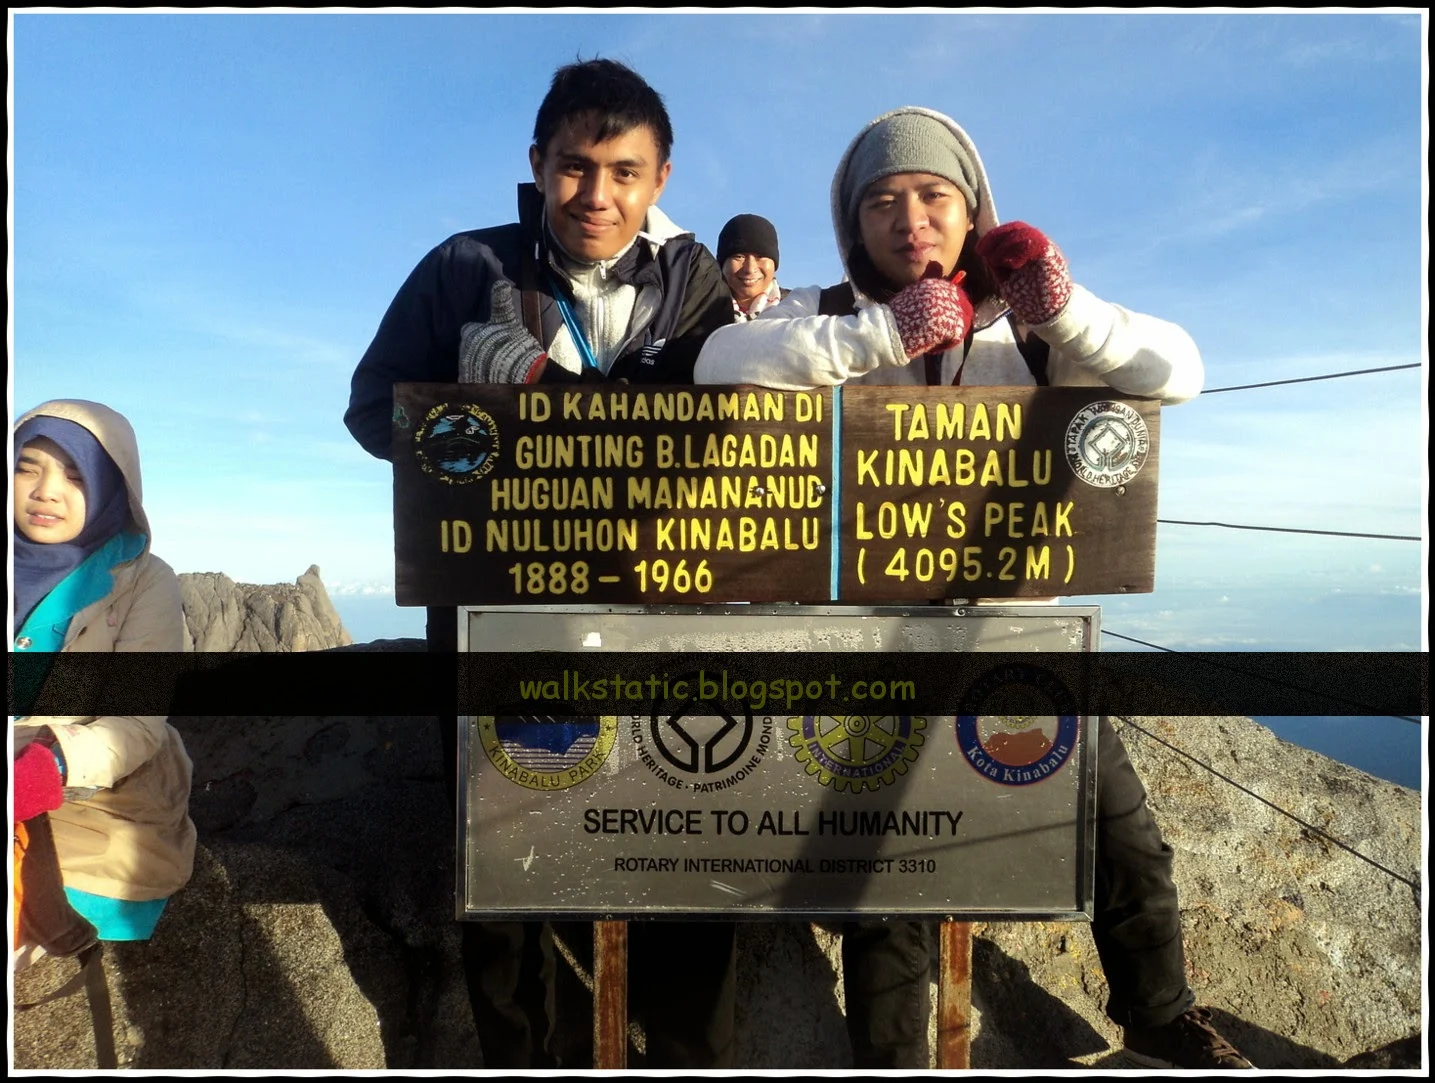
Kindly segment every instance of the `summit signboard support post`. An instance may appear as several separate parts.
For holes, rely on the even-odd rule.
[[[677,918],[829,920],[876,915],[941,921],[937,1061],[946,1068],[969,1062],[970,920],[1089,920],[1092,910],[1095,723],[1081,712],[1081,671],[1052,664],[1097,649],[1099,609],[1049,604],[1056,596],[1152,590],[1158,408],[1097,389],[848,388],[796,393],[747,388],[530,388],[416,384],[396,387],[394,465],[398,602],[460,607],[459,652],[473,659],[460,731],[459,918],[512,920],[584,917],[595,922],[595,1059],[601,1068],[626,1064],[626,921]]]

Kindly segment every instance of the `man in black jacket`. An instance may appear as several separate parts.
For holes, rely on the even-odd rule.
[[[639,75],[613,60],[597,59],[560,67],[538,111],[529,156],[533,183],[518,186],[518,222],[454,235],[427,253],[400,288],[354,374],[345,423],[359,444],[379,458],[391,458],[392,387],[396,382],[535,383],[605,382],[690,383],[695,360],[708,333],[732,320],[730,296],[712,254],[655,206],[671,173],[672,128],[661,98]],[[720,1068],[730,1064],[733,1032],[734,926],[729,923],[651,922],[633,926],[631,980],[635,1003],[646,1024],[648,1067]],[[552,1068],[555,968],[551,927],[537,922],[463,922],[464,965],[486,1068]],[[428,611],[428,650],[457,651],[457,609],[437,606]],[[456,778],[456,715],[439,717],[448,777]]]

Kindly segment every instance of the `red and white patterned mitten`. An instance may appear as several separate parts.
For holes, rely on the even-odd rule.
[[[1043,324],[1056,317],[1072,295],[1072,282],[1066,261],[1059,248],[1038,230],[1022,222],[1011,222],[993,228],[978,241],[976,251],[993,276],[1004,299],[1019,320],[1028,325]]]
[[[927,272],[928,276],[902,289],[887,303],[896,323],[906,356],[910,359],[941,349],[946,349],[964,340],[971,328],[973,317],[973,306],[959,283],[965,274],[959,271],[952,279],[942,278],[940,266],[933,261]]]

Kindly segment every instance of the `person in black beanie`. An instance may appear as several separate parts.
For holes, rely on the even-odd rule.
[[[779,247],[776,229],[768,219],[754,214],[741,214],[729,219],[720,233],[716,253],[723,277],[733,298],[733,322],[742,322],[754,319],[768,306],[777,302],[790,291],[777,286],[775,276],[779,261]]]

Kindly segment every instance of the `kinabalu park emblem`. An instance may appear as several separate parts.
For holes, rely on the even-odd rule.
[[[1128,404],[1112,401],[1098,401],[1086,406],[1073,417],[1066,431],[1064,445],[1066,461],[1078,478],[1090,485],[1101,488],[1114,488],[1130,481],[1142,470],[1150,449],[1150,435],[1144,419]]]
[[[448,484],[465,484],[481,478],[494,468],[499,454],[499,437],[497,425],[489,414],[477,406],[442,404],[430,409],[414,433],[414,452],[419,465],[426,474]]]

